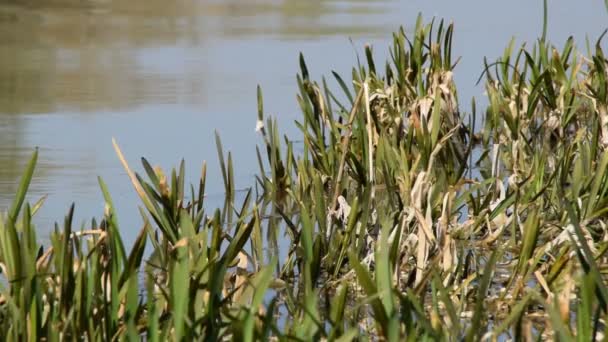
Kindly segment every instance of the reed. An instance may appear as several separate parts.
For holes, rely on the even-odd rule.
[[[36,165],[37,150],[25,170],[12,207],[0,218],[0,335],[13,340],[233,340],[467,340],[602,340],[606,337],[608,246],[608,62],[602,48],[602,35],[583,56],[570,38],[561,50],[549,43],[545,34],[530,47],[510,42],[503,55],[482,69],[489,106],[479,114],[474,99],[469,113],[462,112],[453,76],[458,62],[452,55],[453,25],[435,21],[425,25],[419,17],[412,35],[401,29],[394,34],[388,62],[378,64],[370,47],[364,48],[364,62],[354,67],[349,81],[334,72],[335,89],[325,79],[311,80],[304,56],[300,56],[298,103],[302,114],[296,124],[302,133],[294,138],[281,135],[276,119],[265,116],[262,92],[258,87],[258,128],[263,142],[256,150],[260,169],[253,187],[240,202],[235,196],[232,156],[224,153],[219,134],[216,138],[225,192],[224,207],[212,210],[205,205],[206,165],[202,165],[200,181],[186,188],[184,163],[167,174],[142,158],[142,174],[133,171],[114,140],[115,150],[141,200],[142,227],[132,248],[126,250],[112,199],[102,179],[98,179],[106,205],[100,221],[74,228],[72,206],[62,225],[56,224],[48,245],[41,245],[31,220],[45,199],[30,205],[24,199]],[[293,146],[302,140],[301,152]]]

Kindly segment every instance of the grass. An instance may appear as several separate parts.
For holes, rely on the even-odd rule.
[[[333,72],[337,88],[331,90],[326,79],[312,81],[302,55],[298,77],[301,137],[281,136],[276,119],[265,117],[262,92],[258,89],[259,170],[256,183],[240,202],[236,202],[232,158],[223,151],[220,137],[216,136],[225,192],[224,208],[208,211],[205,205],[206,168],[203,164],[199,184],[185,185],[184,164],[166,174],[142,158],[144,176],[132,170],[115,141],[115,150],[141,200],[142,227],[131,250],[125,249],[111,197],[102,179],[98,179],[106,205],[102,219],[77,228],[73,224],[73,205],[62,224],[56,224],[48,247],[39,243],[31,220],[45,200],[26,204],[25,197],[37,161],[36,151],[27,167],[10,210],[0,218],[0,335],[13,340],[132,340],[144,338],[151,340],[412,340],[602,340],[606,336],[608,247],[608,63],[601,46],[602,36],[583,56],[570,38],[561,50],[548,43],[545,33],[532,47],[510,43],[501,57],[483,68],[488,107],[479,113],[473,99],[470,113],[462,113],[453,77],[457,62],[451,54],[453,25],[434,21],[426,25],[419,19],[411,36],[402,30],[395,32],[388,62],[377,64],[371,47],[365,47],[365,61],[353,68],[350,82]],[[294,147],[296,139],[303,142],[299,153]],[[152,249],[145,259],[144,248]]]

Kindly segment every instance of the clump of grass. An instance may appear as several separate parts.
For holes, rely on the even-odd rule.
[[[371,47],[365,47],[365,62],[353,68],[350,82],[333,72],[337,90],[330,88],[326,79],[312,80],[302,55],[298,79],[302,152],[296,152],[294,140],[280,134],[276,120],[265,117],[262,92],[258,87],[258,127],[263,141],[257,152],[260,167],[255,187],[238,204],[235,197],[233,162],[216,136],[225,193],[224,207],[210,212],[205,204],[206,167],[203,163],[199,183],[186,188],[184,163],[168,174],[141,159],[146,178],[132,170],[115,141],[114,148],[140,198],[143,225],[131,250],[125,249],[112,200],[103,180],[99,181],[106,205],[102,219],[75,229],[72,206],[61,227],[57,224],[47,247],[38,242],[32,219],[44,200],[29,206],[24,198],[36,164],[37,151],[25,171],[13,205],[0,220],[0,334],[10,339],[157,340],[368,340],[475,340],[522,339],[599,340],[605,337],[608,294],[604,273],[607,267],[608,163],[608,64],[599,39],[585,58],[577,51],[571,38],[560,51],[548,42],[545,34],[530,48],[510,43],[502,57],[492,63],[485,62],[484,75],[489,105],[480,115],[473,100],[470,114],[461,112],[453,75],[457,63],[451,55],[453,25],[434,21],[424,26],[420,17],[411,36],[401,30],[394,34],[390,60],[382,66],[375,61]],[[145,259],[144,248],[153,249]]]

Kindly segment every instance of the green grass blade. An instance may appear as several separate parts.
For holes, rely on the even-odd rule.
[[[12,220],[13,224],[17,221],[17,218],[21,209],[27,193],[36,166],[38,155],[38,148],[36,148],[25,169],[16,192],[15,198],[10,208],[9,213],[9,218]]]

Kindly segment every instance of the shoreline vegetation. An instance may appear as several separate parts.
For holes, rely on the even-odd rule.
[[[134,172],[114,140],[115,150],[141,200],[142,227],[130,251],[125,249],[111,197],[101,177],[99,183],[106,205],[102,218],[79,228],[72,223],[73,205],[62,224],[56,224],[47,247],[38,242],[32,219],[45,200],[30,204],[24,200],[38,159],[36,150],[24,173],[12,207],[0,218],[0,335],[10,340],[276,340],[389,340],[602,340],[606,335],[608,248],[608,63],[601,46],[603,35],[581,55],[570,38],[559,50],[546,40],[546,19],[543,34],[531,47],[511,42],[497,61],[485,64],[483,79],[489,102],[487,108],[478,113],[473,99],[470,113],[461,112],[453,73],[457,70],[452,51],[453,25],[439,21],[423,24],[420,16],[413,33],[395,32],[388,62],[377,64],[370,46],[348,80],[332,73],[338,87],[329,89],[327,79],[311,80],[304,59],[300,56],[299,92],[301,152],[294,152],[294,139],[280,134],[276,119],[265,117],[262,93],[258,87],[259,172],[257,180],[241,202],[236,202],[232,159],[216,136],[225,193],[224,207],[209,212],[205,206],[206,167],[203,163],[199,184],[185,185],[184,164],[166,174],[142,158],[143,174]]]

